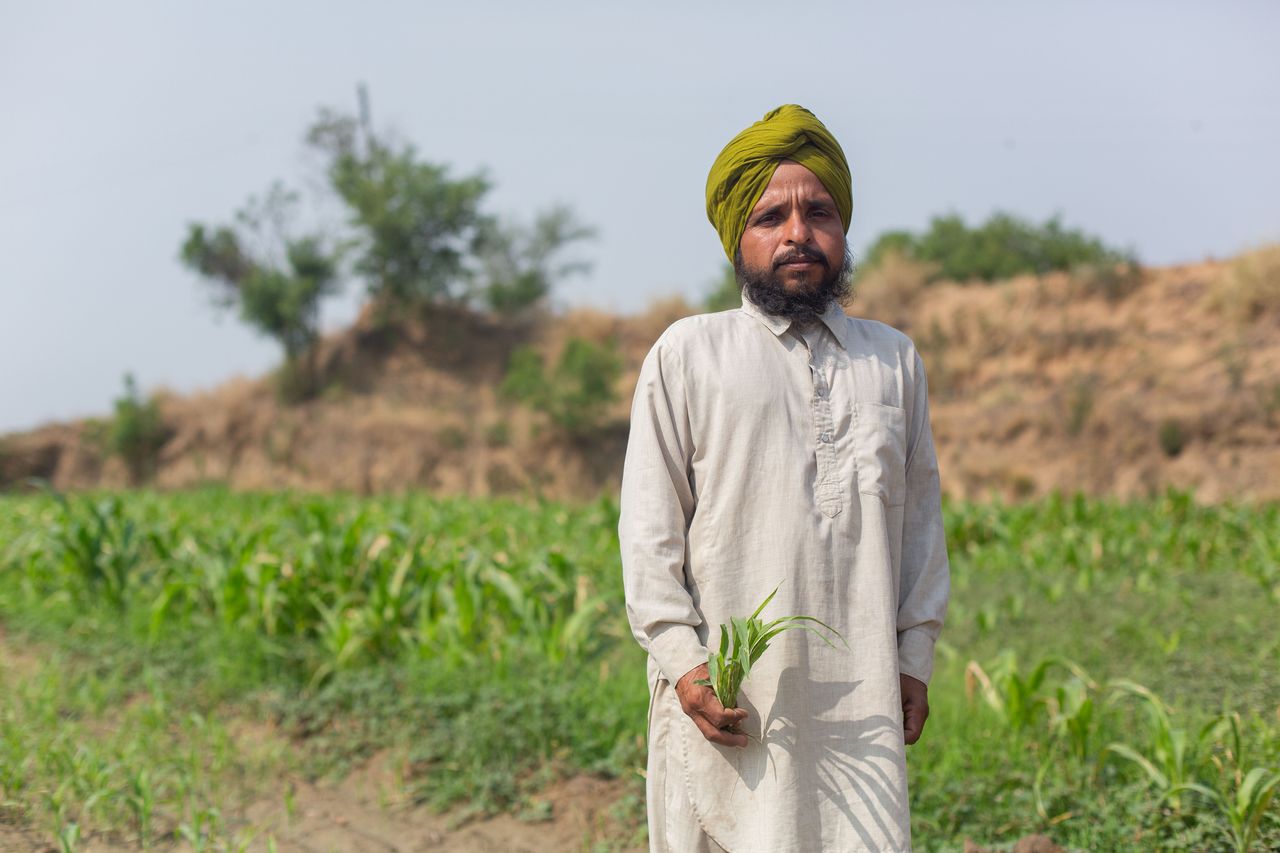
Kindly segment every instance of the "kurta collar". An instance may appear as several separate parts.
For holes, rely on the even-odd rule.
[[[759,306],[748,298],[746,291],[742,289],[742,310],[758,320],[777,336],[781,336],[792,324],[791,319],[766,312]],[[846,314],[840,304],[833,300],[820,317],[840,343],[848,350],[849,346],[847,339],[848,327]]]

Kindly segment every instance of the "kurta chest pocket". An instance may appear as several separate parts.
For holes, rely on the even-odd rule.
[[[903,408],[878,403],[860,402],[854,404],[854,419],[852,432],[857,470],[857,484],[860,493],[881,498],[886,506],[899,506],[905,503],[906,414]]]

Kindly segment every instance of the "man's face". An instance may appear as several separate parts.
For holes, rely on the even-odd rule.
[[[791,160],[778,164],[770,182],[749,215],[740,245],[741,262],[746,269],[755,274],[768,273],[790,293],[814,290],[841,265],[845,252],[844,229],[834,200],[814,173]]]
[[[815,321],[833,300],[842,302],[851,292],[852,259],[844,239],[843,226],[831,197],[815,174],[794,162],[785,161],[778,166],[771,181],[749,216],[734,264],[736,274],[748,297],[765,311],[806,324]]]

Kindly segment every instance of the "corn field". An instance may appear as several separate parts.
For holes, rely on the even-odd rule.
[[[644,661],[625,621],[613,499],[581,504],[402,497],[206,492],[0,496],[0,639],[8,650],[36,649],[47,659],[34,674],[0,660],[0,819],[37,827],[65,850],[101,836],[229,850],[254,833],[231,804],[248,776],[272,774],[271,761],[250,772],[223,724],[250,707],[285,732],[308,773],[334,772],[391,741],[407,743],[414,797],[433,804],[508,810],[539,783],[539,767],[620,776],[642,786],[645,708]],[[919,850],[959,850],[965,838],[997,845],[1036,831],[1080,849],[1267,850],[1280,843],[1280,506],[1200,506],[1184,493],[1131,503],[1062,497],[1017,506],[949,503],[944,507],[953,571],[953,599],[930,692],[931,716],[920,744],[909,750],[914,833]],[[110,738],[90,737],[98,718],[121,719],[132,722]],[[632,800],[632,823],[643,831],[643,803]],[[138,738],[169,744],[162,756]]]

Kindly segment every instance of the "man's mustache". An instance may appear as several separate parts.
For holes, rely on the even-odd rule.
[[[816,248],[803,246],[797,246],[785,256],[776,260],[772,266],[775,270],[782,265],[796,261],[806,260],[819,263],[823,266],[829,268],[829,262],[823,253]]]

